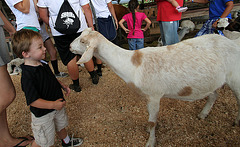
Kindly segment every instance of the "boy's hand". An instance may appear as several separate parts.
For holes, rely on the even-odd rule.
[[[59,99],[55,101],[54,102],[54,108],[52,109],[60,110],[66,105],[66,101],[62,98]]]
[[[66,87],[63,88],[63,89],[65,92],[65,96],[69,96],[70,92],[71,92],[70,88],[66,86]]]

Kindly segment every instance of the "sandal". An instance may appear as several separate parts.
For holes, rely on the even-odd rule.
[[[18,139],[22,139],[19,143],[14,146],[15,147],[26,147],[26,146],[30,144],[28,142],[28,144],[24,146],[21,146],[19,145],[26,141],[32,141],[30,140],[26,137],[18,137]],[[33,139],[31,140],[34,140],[34,137],[32,136],[29,137]]]

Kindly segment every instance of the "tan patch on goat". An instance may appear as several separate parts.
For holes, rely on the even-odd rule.
[[[138,51],[140,50],[135,50],[137,51],[134,51],[134,53],[131,59],[131,60],[133,64],[134,65],[138,67],[139,66],[142,64],[142,56],[143,56],[142,52]]]
[[[177,93],[179,94],[177,95],[182,96],[190,96],[192,93],[192,88],[188,86],[185,87]]]
[[[174,45],[168,45],[167,48],[168,50],[172,50],[176,48],[175,47]]]

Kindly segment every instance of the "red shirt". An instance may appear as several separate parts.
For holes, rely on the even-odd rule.
[[[171,3],[166,0],[155,0],[157,3],[157,7],[158,11],[157,16],[157,21],[174,21],[181,20],[181,17],[182,13],[179,13],[176,9]],[[180,6],[183,6],[183,0],[176,0]]]

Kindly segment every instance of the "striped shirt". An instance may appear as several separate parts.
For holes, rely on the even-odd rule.
[[[48,65],[45,61],[41,61],[42,65],[37,66],[21,65],[22,71],[21,83],[22,89],[25,94],[27,105],[29,105],[40,98],[49,101],[55,101],[60,98],[63,98],[63,94],[62,92],[60,83],[58,81]],[[31,106],[30,105],[30,110],[36,117],[40,117],[53,111],[55,110],[53,109],[42,109]]]

